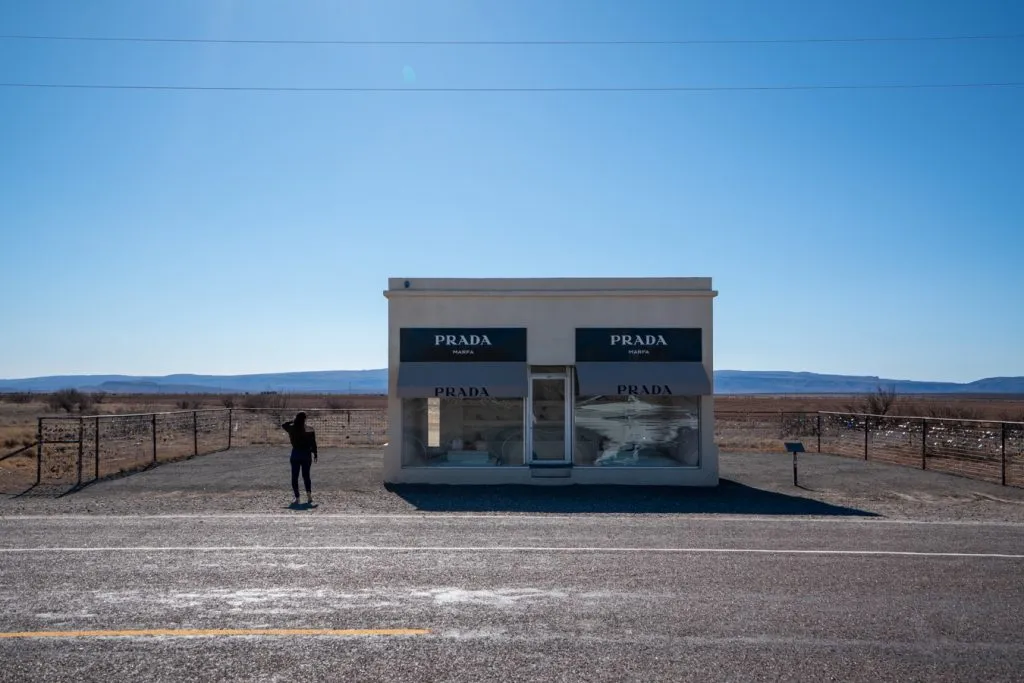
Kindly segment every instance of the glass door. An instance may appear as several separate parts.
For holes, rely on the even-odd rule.
[[[568,389],[568,374],[564,373],[542,373],[532,374],[530,378],[530,394],[528,402],[529,413],[527,417],[530,437],[529,462],[550,464],[559,463],[571,462],[571,402],[567,399],[571,395]]]

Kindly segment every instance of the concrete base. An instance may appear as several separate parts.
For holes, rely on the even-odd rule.
[[[386,479],[387,483],[406,483],[468,485],[502,485],[506,484],[547,485],[610,485],[715,487],[720,482],[716,472],[686,467],[671,468],[585,467],[541,469],[509,466],[505,467],[483,467],[403,468]]]

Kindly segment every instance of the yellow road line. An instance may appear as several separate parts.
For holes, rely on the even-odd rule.
[[[197,636],[201,637],[220,636],[377,636],[424,635],[431,632],[425,629],[339,629],[163,629],[115,630],[48,631],[0,632],[0,638],[43,638],[47,637],[66,638],[89,637],[135,637],[158,636]]]

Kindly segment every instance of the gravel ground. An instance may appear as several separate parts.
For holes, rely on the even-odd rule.
[[[720,487],[713,489],[658,487],[551,487],[505,486],[457,487],[408,485],[385,487],[381,481],[381,451],[325,449],[312,471],[316,508],[301,512],[454,513],[560,513],[735,514],[817,516],[877,516],[902,519],[1024,521],[1024,489],[996,485],[955,476],[846,458],[809,454],[799,457],[799,487],[793,487],[791,458],[784,455],[722,454]],[[287,454],[282,448],[244,448],[168,464],[125,477],[93,483],[71,494],[66,487],[44,486],[20,493],[0,496],[0,514],[157,514],[214,512],[274,512],[293,515]]]

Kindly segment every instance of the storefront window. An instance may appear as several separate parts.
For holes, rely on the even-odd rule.
[[[404,467],[440,466],[502,466],[523,464],[523,398],[406,398],[402,400],[404,429],[402,449],[402,462]]]
[[[652,467],[699,466],[699,412],[700,400],[698,396],[581,396],[576,399],[574,466]]]

